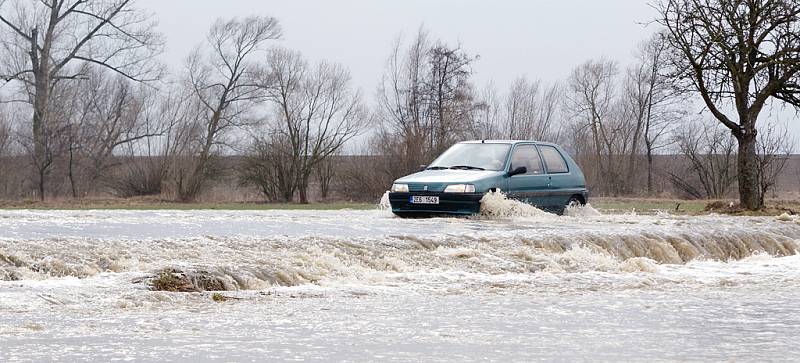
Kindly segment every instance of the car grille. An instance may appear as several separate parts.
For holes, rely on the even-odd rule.
[[[424,184],[421,183],[417,184],[409,184],[409,192],[443,192],[445,188],[445,185],[440,183]],[[427,191],[426,189],[427,186]]]

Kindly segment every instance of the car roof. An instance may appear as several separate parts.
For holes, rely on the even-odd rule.
[[[559,146],[553,143],[531,140],[471,140],[469,141],[459,142],[465,144],[511,144],[511,145],[523,143],[533,143],[541,145]]]

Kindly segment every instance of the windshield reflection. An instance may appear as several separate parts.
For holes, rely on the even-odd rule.
[[[459,170],[482,170],[499,171],[504,170],[508,154],[511,148],[511,144],[473,143],[462,143],[454,145],[433,162],[428,168],[428,170],[456,169]]]

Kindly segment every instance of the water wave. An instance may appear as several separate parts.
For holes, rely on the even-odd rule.
[[[451,224],[456,228],[486,225],[494,231],[435,234],[401,234],[378,237],[336,237],[314,236],[296,237],[208,236],[200,238],[134,239],[63,238],[17,241],[0,241],[0,280],[46,279],[67,277],[86,278],[102,273],[145,272],[155,278],[160,271],[171,269],[190,277],[200,291],[212,286],[225,290],[256,290],[276,286],[363,284],[379,286],[408,283],[437,285],[437,279],[451,279],[469,275],[471,279],[486,279],[495,276],[517,276],[512,279],[535,279],[538,273],[556,274],[570,280],[569,273],[610,273],[617,274],[653,272],[666,265],[683,265],[696,261],[714,261],[727,262],[747,259],[754,255],[787,256],[796,254],[799,248],[800,224],[793,221],[750,220],[742,226],[731,224],[713,227],[713,220],[700,223],[691,219],[673,219],[674,226],[667,228],[655,224],[628,230],[593,229],[589,226],[581,230],[559,229],[530,231],[526,229],[498,230],[494,221],[464,221]],[[420,281],[419,276],[428,276],[429,282]]]
[[[535,217],[546,218],[553,217],[554,215],[541,210],[529,204],[508,198],[507,195],[499,191],[491,192],[486,194],[481,201],[481,216],[492,218],[527,217]]]

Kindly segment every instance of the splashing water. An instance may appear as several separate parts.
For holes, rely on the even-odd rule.
[[[554,215],[541,210],[529,204],[508,198],[504,193],[499,191],[486,194],[481,201],[481,216],[492,218],[527,217],[554,217]]]
[[[377,209],[381,211],[391,211],[392,208],[391,205],[389,196],[390,192],[386,191],[381,198],[378,204]]]
[[[603,215],[601,212],[591,206],[591,204],[587,204],[585,205],[571,205],[566,208],[564,212],[564,216],[577,217],[595,217]]]

